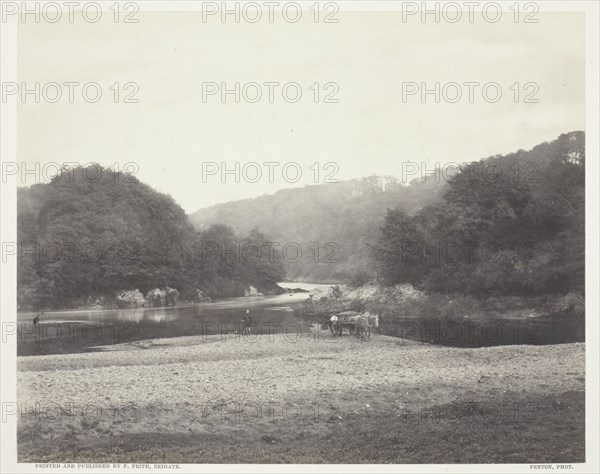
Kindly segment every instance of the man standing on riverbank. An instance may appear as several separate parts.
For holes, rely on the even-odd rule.
[[[251,326],[254,325],[254,322],[249,313],[250,313],[249,309],[246,309],[244,317],[242,319],[242,335],[249,334]]]

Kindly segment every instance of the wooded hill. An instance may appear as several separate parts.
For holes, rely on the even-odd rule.
[[[63,171],[49,183],[18,189],[18,300],[20,308],[67,307],[98,297],[113,297],[116,291],[138,289],[144,294],[154,288],[174,288],[185,298],[192,298],[199,289],[209,296],[242,296],[251,284],[263,292],[281,291],[276,284],[283,276],[281,266],[277,261],[244,259],[231,255],[224,259],[220,248],[215,248],[214,243],[229,249],[235,248],[237,242],[269,240],[256,229],[244,235],[237,234],[228,226],[211,226],[198,233],[190,223],[184,211],[170,196],[159,193],[128,175],[95,165]]]
[[[394,177],[376,177],[279,191],[272,195],[221,204],[200,210],[189,217],[198,230],[219,222],[230,226],[243,234],[256,225],[282,246],[288,242],[297,242],[303,250],[303,258],[295,263],[284,262],[288,277],[314,281],[346,281],[358,284],[377,277],[385,284],[408,283],[430,290],[483,293],[564,292],[583,289],[584,265],[585,139],[583,132],[573,132],[562,135],[554,141],[506,155],[497,155],[466,164],[454,173],[429,175],[426,180],[416,179],[407,184]]]

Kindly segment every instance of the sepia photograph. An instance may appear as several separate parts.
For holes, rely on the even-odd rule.
[[[416,2],[412,1],[1,1],[0,5],[1,282],[1,473],[128,472],[529,472],[543,470],[598,473],[599,217],[599,3],[587,1]]]

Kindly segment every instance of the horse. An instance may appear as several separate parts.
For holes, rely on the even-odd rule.
[[[368,312],[360,313],[353,311],[345,311],[331,316],[329,323],[329,327],[333,336],[341,336],[344,328],[348,328],[349,333],[363,339],[366,335],[370,340],[371,328],[379,326],[379,316]]]
[[[366,335],[366,338],[370,340],[371,336],[371,328],[375,328],[379,326],[379,315],[367,312],[360,315],[355,318],[355,331],[357,339],[364,340]]]

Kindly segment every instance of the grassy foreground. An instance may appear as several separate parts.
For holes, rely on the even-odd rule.
[[[276,335],[259,339],[212,336],[165,339],[110,346],[100,353],[86,353],[19,358],[19,393],[18,454],[20,462],[261,463],[564,463],[584,462],[584,343],[543,346],[503,346],[475,350],[433,346],[377,335],[368,343],[348,337],[330,340],[324,335],[311,334],[298,337]]]

